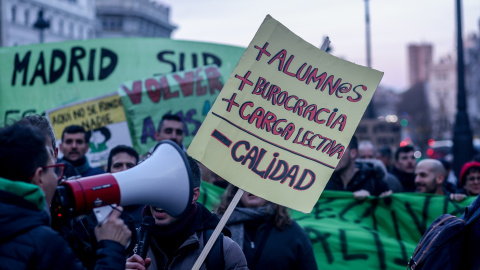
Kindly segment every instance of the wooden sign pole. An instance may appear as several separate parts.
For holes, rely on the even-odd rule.
[[[193,270],[198,270],[201,266],[214,244],[225,225],[230,216],[237,205],[240,199],[244,193],[244,190],[240,189],[238,189],[238,190],[225,212],[216,228],[215,229],[207,243],[204,247],[200,255],[194,265],[192,269]]]

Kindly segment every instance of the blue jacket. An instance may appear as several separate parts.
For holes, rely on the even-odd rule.
[[[85,269],[64,239],[56,232],[49,227],[50,216],[44,209],[45,203],[44,195],[38,186],[26,183],[8,180],[0,178],[0,269],[13,269],[17,270],[26,269]],[[99,247],[97,251],[97,260],[96,269],[125,269],[125,250],[122,245],[113,241],[105,240],[99,242]]]

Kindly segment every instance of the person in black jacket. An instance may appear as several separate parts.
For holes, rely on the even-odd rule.
[[[200,195],[201,172],[197,161],[191,157],[187,156],[188,161],[191,168],[193,180],[191,185],[193,193],[192,203],[184,216],[177,218],[170,215],[161,208],[146,205],[143,211],[143,216],[153,216],[155,223],[151,233],[151,240],[145,260],[137,254],[135,254],[127,259],[125,266],[126,269],[137,269],[141,270],[150,269],[166,269],[175,270],[192,269],[204,248],[207,242],[207,235],[208,231],[213,232],[220,220],[218,217],[197,201]],[[219,250],[220,256],[213,249],[199,269],[248,270],[245,257],[240,248],[230,237],[230,232],[224,227],[222,237],[217,238],[216,243],[221,241]]]
[[[384,173],[374,168],[373,164],[366,162],[355,162],[358,154],[358,145],[356,136],[353,136],[348,146],[331,177],[325,188],[327,190],[352,191],[355,198],[364,198],[371,195],[376,196],[384,196],[391,193],[386,183],[383,181]]]
[[[227,225],[232,233],[232,239],[240,245],[246,257],[249,269],[268,269],[283,270],[306,269],[313,270],[317,269],[317,264],[309,237],[303,229],[299,226],[297,222],[291,219],[287,208],[273,203],[245,191],[242,196],[239,203],[228,220]],[[222,197],[221,202],[216,211],[217,214],[223,215],[238,190],[235,186],[229,185]]]
[[[1,269],[80,269],[84,268],[64,239],[49,227],[50,219],[49,207],[52,201],[58,182],[63,176],[64,164],[55,164],[52,152],[45,144],[45,136],[40,130],[26,122],[18,122],[11,126],[0,129],[0,184],[0,247],[0,253]],[[119,217],[122,210],[119,206],[104,223],[96,228],[95,232],[99,241],[98,245],[96,269],[124,269],[125,253],[125,247],[130,238],[131,233]]]
[[[403,190],[402,192],[415,192],[416,190],[415,179],[415,175],[416,159],[414,156],[414,147],[410,145],[406,145],[408,146],[403,146],[398,148],[395,153],[395,157],[394,166],[390,173],[396,177],[400,182],[402,184]]]

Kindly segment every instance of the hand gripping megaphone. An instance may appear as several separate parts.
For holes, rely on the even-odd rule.
[[[109,173],[72,180],[67,180],[58,187],[51,207],[52,219],[66,217],[73,217],[88,213],[95,209],[105,209],[104,205],[111,209],[110,205],[137,205],[146,204],[164,209],[170,215],[174,217],[182,216],[188,209],[192,201],[192,174],[189,162],[183,150],[176,143],[169,141],[162,141],[154,148],[152,155],[132,169],[116,173]],[[97,215],[99,211],[94,211],[98,218],[102,216],[106,219],[111,210]]]

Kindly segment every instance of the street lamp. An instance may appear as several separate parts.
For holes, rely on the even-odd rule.
[[[473,148],[472,133],[470,127],[466,105],[466,93],[465,89],[464,66],[463,46],[462,35],[462,26],[461,21],[462,17],[461,12],[461,0],[456,0],[457,37],[457,84],[458,88],[457,97],[457,113],[454,126],[453,139],[453,156],[454,154],[453,167],[454,171],[457,177],[459,177],[460,171],[463,164],[471,160],[473,156]]]
[[[39,30],[39,37],[40,43],[43,43],[44,41],[44,30],[50,27],[50,22],[45,20],[43,16],[43,11],[41,8],[38,13],[38,16],[36,21],[34,24],[34,28]]]
[[[365,0],[365,13],[366,33],[366,53],[367,67],[371,68],[371,54],[370,33],[370,23],[369,4],[369,0]],[[375,117],[375,113],[373,103],[373,97],[372,99],[368,105],[366,111],[366,117],[370,119],[374,119]]]

